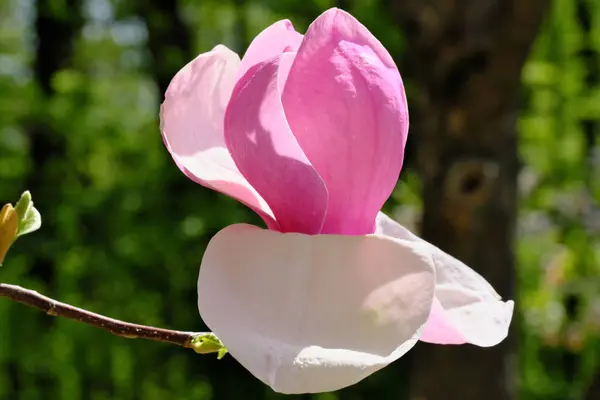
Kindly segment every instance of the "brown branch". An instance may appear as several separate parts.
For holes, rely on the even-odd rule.
[[[0,297],[6,297],[12,300],[44,311],[47,315],[64,317],[70,319],[102,329],[116,336],[133,339],[144,339],[173,344],[187,348],[191,348],[200,353],[212,352],[218,351],[213,346],[212,351],[205,351],[199,346],[203,343],[202,337],[213,335],[209,333],[188,332],[171,330],[130,323],[118,320],[101,315],[67,304],[60,302],[29,289],[14,285],[0,283]],[[206,350],[210,350],[209,346],[205,346]]]

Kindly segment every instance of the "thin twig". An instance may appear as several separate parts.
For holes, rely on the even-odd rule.
[[[45,311],[48,315],[63,317],[84,323],[107,331],[116,336],[133,339],[137,338],[169,343],[187,348],[191,348],[199,352],[198,344],[196,339],[212,334],[208,333],[188,332],[171,330],[129,323],[111,318],[60,302],[29,289],[14,285],[0,283],[0,296],[6,297],[14,301]]]

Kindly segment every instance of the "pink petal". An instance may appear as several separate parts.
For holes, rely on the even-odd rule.
[[[310,26],[298,52],[283,93],[283,105],[291,128],[305,154],[323,179],[329,192],[329,205],[322,233],[361,234],[373,232],[376,215],[393,190],[402,166],[404,149],[408,130],[408,114],[403,84],[398,71],[389,54],[367,29],[349,14],[338,9],[331,9],[320,16]]]
[[[354,384],[405,354],[417,341],[420,329],[429,315],[434,289],[434,275],[431,257],[419,246],[407,241],[372,235],[356,236],[285,234],[246,225],[233,225],[219,232],[210,242],[203,259],[198,282],[198,303],[201,316],[210,329],[221,339],[233,357],[259,379],[278,392],[291,394],[332,391]]]
[[[238,55],[223,46],[219,45],[209,52],[200,55],[181,69],[172,80],[167,90],[160,114],[163,140],[177,166],[191,179],[202,185],[235,198],[253,209],[264,218],[269,226],[276,227],[271,211],[266,203],[242,175],[238,170],[225,145],[223,130],[224,113],[232,92],[240,62]]]
[[[494,346],[506,338],[513,314],[514,302],[508,301],[504,302],[489,283],[476,272],[460,261],[418,237],[381,212],[377,218],[377,233],[404,240],[427,245],[435,263],[436,279],[436,299],[433,304],[430,316],[421,336],[420,341],[441,344],[458,344],[469,343],[484,347]]]
[[[254,66],[237,84],[227,109],[225,117],[225,138],[232,157],[240,171],[268,204],[283,232],[298,232],[315,234],[320,231],[327,208],[327,190],[322,180],[302,151],[289,128],[281,103],[280,86],[284,81],[294,56],[293,53],[284,53],[267,61]]]
[[[249,46],[241,62],[240,69],[238,73],[238,79],[242,77],[251,67],[274,57],[283,52],[296,52],[302,41],[303,35],[295,31],[295,30],[290,20],[281,20],[269,26],[256,36]]]

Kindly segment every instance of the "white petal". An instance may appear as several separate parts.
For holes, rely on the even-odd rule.
[[[483,277],[460,261],[431,244],[418,237],[383,213],[378,213],[376,233],[423,244],[428,247],[430,253],[435,263],[436,279],[436,291],[431,313],[420,340],[427,342],[441,344],[458,344],[469,343],[483,347],[494,346],[506,338],[512,317],[514,305],[513,301],[504,302],[494,289]]]
[[[430,256],[421,244],[374,235],[363,236],[309,235],[273,232],[248,225],[233,225],[221,231],[211,240],[203,259],[198,283],[199,309],[204,322],[223,342],[233,357],[258,378],[280,393],[310,393],[332,391],[354,384],[403,355],[414,345],[429,314],[433,297],[435,276]]]
[[[200,184],[235,198],[255,210],[272,226],[272,213],[267,204],[240,173],[225,144],[224,133],[224,114],[235,84],[240,62],[238,55],[224,46],[219,45],[209,52],[201,54],[181,69],[172,80],[165,94],[165,100],[161,107],[161,130],[165,144],[179,168],[190,178]]]

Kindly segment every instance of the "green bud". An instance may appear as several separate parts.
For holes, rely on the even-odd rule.
[[[206,333],[208,334],[197,335],[192,341],[192,347],[195,352],[201,354],[217,353],[217,358],[219,359],[223,358],[228,351],[227,350],[221,341],[214,333]]]

